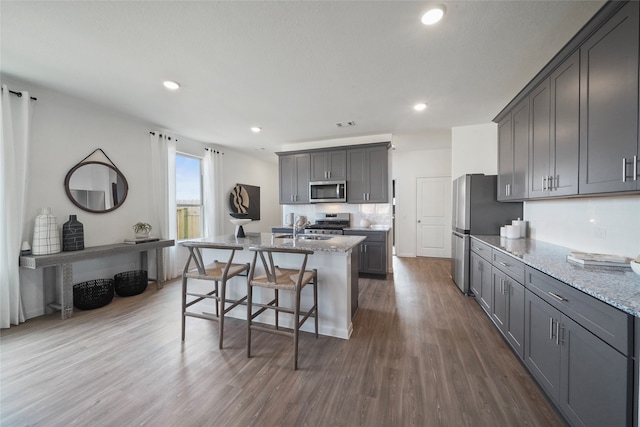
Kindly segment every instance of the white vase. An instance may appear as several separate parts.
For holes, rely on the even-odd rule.
[[[36,217],[33,236],[32,249],[32,255],[41,255],[57,253],[61,251],[60,233],[57,226],[57,219],[51,213],[50,208],[42,208],[41,214]]]

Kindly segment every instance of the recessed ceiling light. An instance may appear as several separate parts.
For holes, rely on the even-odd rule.
[[[261,130],[261,128],[259,127],[253,126],[255,127],[251,127],[251,131],[255,133],[259,133]]]
[[[422,111],[426,109],[427,108],[427,104],[423,103],[419,103],[413,106],[416,111]]]
[[[444,15],[445,11],[444,6],[438,5],[439,6],[434,6],[427,11],[427,12],[423,14],[421,20],[424,25],[432,25],[440,21]]]
[[[180,88],[180,84],[174,81],[164,81],[163,84],[165,87],[166,88],[170,90],[176,90]]]

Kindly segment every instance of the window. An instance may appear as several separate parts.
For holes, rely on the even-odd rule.
[[[203,223],[203,208],[201,163],[201,159],[183,154],[176,154],[176,194],[177,216],[177,239],[180,240],[202,237]]]

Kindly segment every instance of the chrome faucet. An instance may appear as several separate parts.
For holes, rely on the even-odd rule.
[[[300,217],[298,216],[299,217],[295,217],[293,227],[293,239],[295,240],[297,239],[298,231],[298,225]]]

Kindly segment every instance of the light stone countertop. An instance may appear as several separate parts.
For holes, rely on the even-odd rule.
[[[300,238],[294,240],[290,238],[276,238],[284,233],[282,233],[246,233],[246,237],[242,238],[235,237],[234,233],[204,239],[191,239],[190,242],[212,243],[222,245],[240,245],[247,249],[254,246],[277,248],[296,248],[309,249],[317,252],[342,253],[349,251],[360,243],[365,240],[365,236],[325,235],[330,239],[324,240],[315,240]]]
[[[582,266],[568,262],[565,258],[573,249],[531,239],[508,239],[497,236],[489,236],[473,235],[472,237],[521,260],[527,265],[536,269],[579,290],[634,316],[640,318],[640,275],[635,274],[630,268],[626,269],[613,268],[609,267]]]

